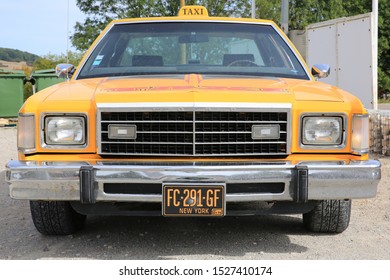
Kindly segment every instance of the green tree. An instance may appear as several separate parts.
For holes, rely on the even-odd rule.
[[[289,8],[289,19],[290,29],[305,29],[307,25],[312,23],[343,17],[347,15],[346,11],[343,5],[344,0],[291,0]]]
[[[45,55],[38,59],[33,63],[33,70],[35,70],[54,69],[56,65],[61,63],[65,63],[67,62],[76,66],[78,65],[81,59],[83,54],[79,52],[74,52],[70,51],[68,52],[68,56],[67,58],[65,54],[57,55],[49,53],[50,54]]]
[[[280,23],[281,13],[281,0],[271,0],[273,1],[265,0],[256,0],[256,18],[267,19],[272,20],[277,23]]]
[[[169,15],[168,12],[174,12],[174,6],[169,6],[170,9],[164,11],[163,7],[168,7],[164,5],[155,9],[155,5],[154,1],[148,0],[117,0],[119,1],[111,0],[77,0],[77,5],[81,11],[87,15],[87,17],[83,23],[77,22],[75,26],[75,32],[71,38],[72,43],[78,50],[83,51],[87,50],[99,34],[107,25],[111,21],[115,19],[128,18],[145,17],[157,14],[158,15]],[[166,4],[165,1],[158,1],[162,4]]]
[[[99,34],[107,25],[111,21],[115,19],[160,16],[176,16],[179,10],[180,1],[176,0],[160,0],[156,1],[148,0],[77,0],[77,5],[81,11],[88,16],[83,23],[77,22],[75,26],[75,31],[71,38],[72,44],[80,51],[86,51]],[[229,16],[233,15],[242,16],[248,15],[249,5],[248,1],[222,0],[187,0],[186,5],[202,5],[208,8],[209,14],[213,16]]]
[[[200,5],[206,7],[210,16],[231,16],[246,17],[250,17],[249,8],[250,1],[223,0],[187,0],[186,3],[188,5]],[[174,0],[172,1],[170,2],[175,2]],[[180,1],[175,1],[178,2]]]
[[[158,16],[173,16],[178,13],[180,0],[159,0],[155,1],[149,0],[77,0],[77,4],[81,11],[88,16],[83,23],[77,22],[75,26],[75,31],[71,39],[74,46],[80,51],[86,51],[95,39],[108,23],[113,19]],[[372,0],[290,0],[289,21],[290,29],[305,29],[308,24],[347,16],[351,16],[369,12],[371,11]],[[390,91],[390,2],[383,0],[379,2],[379,67],[378,71],[379,87],[379,91],[383,93]],[[250,17],[250,1],[222,0],[187,0],[186,5],[201,5],[206,6],[211,16],[229,16]],[[256,0],[256,17],[273,20],[278,23],[280,22],[280,16],[281,0]]]
[[[24,82],[23,88],[24,96],[24,100],[25,100],[34,93],[33,92],[33,91],[31,83],[27,82],[25,84]],[[33,68],[26,66],[28,67],[23,67],[23,72],[24,70],[25,77],[31,77],[32,69]]]
[[[378,51],[378,79],[379,87],[378,92],[381,94],[390,93],[390,27],[390,1],[379,1],[379,31],[378,38],[379,36]]]
[[[0,60],[2,60],[14,62],[14,61],[18,62],[22,61],[26,61],[28,65],[31,65],[35,60],[39,58],[39,56],[26,52],[24,52],[19,50],[7,48],[0,48]]]
[[[343,3],[343,7],[347,14],[348,15],[355,15],[371,12],[372,8],[372,0],[344,0]],[[383,0],[382,1],[379,2],[383,2]]]

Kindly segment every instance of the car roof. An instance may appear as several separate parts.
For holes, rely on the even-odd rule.
[[[190,21],[223,22],[231,22],[252,23],[272,25],[277,26],[274,22],[270,20],[259,19],[247,18],[225,17],[219,17],[209,16],[207,9],[205,7],[192,5],[193,6],[185,6],[180,9],[177,16],[161,17],[154,17],[132,18],[128,18],[113,20],[109,25],[128,23],[137,22],[148,22],[173,21]]]

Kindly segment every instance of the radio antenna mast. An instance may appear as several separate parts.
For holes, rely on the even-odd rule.
[[[69,54],[69,0],[67,0],[67,23],[66,40],[66,62],[68,65],[69,61],[69,56],[68,58]]]

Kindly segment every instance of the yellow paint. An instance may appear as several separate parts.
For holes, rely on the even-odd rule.
[[[208,12],[206,8],[202,6],[198,6],[195,5],[191,6],[185,6],[180,9],[178,15],[180,17],[202,17],[200,18],[209,17]]]

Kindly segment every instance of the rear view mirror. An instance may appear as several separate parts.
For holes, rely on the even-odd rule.
[[[64,64],[58,64],[55,69],[55,71],[56,75],[60,78],[64,78],[69,79],[71,78],[75,71],[75,67],[71,64],[67,64],[63,63]]]
[[[315,64],[312,68],[311,72],[314,77],[318,79],[325,78],[329,76],[330,74],[330,66],[326,64]]]
[[[200,43],[209,42],[209,38],[207,35],[201,34],[197,34],[194,32],[190,33],[192,34],[188,34],[179,36],[179,43],[183,44],[186,43]]]

